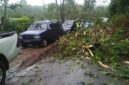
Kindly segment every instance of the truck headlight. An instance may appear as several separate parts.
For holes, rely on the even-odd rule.
[[[35,39],[40,39],[40,36],[34,36]]]

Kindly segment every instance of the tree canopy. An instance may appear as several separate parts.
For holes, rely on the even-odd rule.
[[[123,14],[128,13],[129,13],[129,0],[111,0],[110,9],[109,7],[110,13],[111,17],[112,16],[118,13],[125,13]]]

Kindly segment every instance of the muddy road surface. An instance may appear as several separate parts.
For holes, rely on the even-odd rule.
[[[38,47],[40,48],[36,47],[28,48],[23,48],[21,51],[20,55],[17,56],[10,64],[10,66],[11,68],[17,65],[19,65],[20,68],[24,68],[28,67],[41,60],[44,58],[46,58],[46,56],[50,56],[58,51],[57,44],[55,43],[52,44],[46,47]]]

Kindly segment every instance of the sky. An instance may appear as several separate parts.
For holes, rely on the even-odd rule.
[[[48,4],[54,2],[55,2],[55,0],[26,0],[28,4],[32,5],[36,5],[40,6],[43,5],[43,1],[44,1],[44,4]],[[109,5],[110,4],[110,0],[96,0],[96,5],[98,6],[105,5]],[[83,4],[84,0],[74,0],[77,2],[75,3]],[[20,0],[9,0],[9,3],[15,3],[19,1]],[[58,1],[59,1],[60,0],[58,0]]]

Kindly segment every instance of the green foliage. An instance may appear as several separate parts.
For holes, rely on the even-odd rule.
[[[106,17],[109,16],[108,10],[108,6],[104,7],[106,6],[97,6],[99,7],[95,7],[95,12],[96,16],[102,17]]]
[[[102,25],[103,23],[102,18],[100,17],[96,17],[95,21],[95,25]]]
[[[84,0],[84,5],[83,10],[86,11],[93,11],[95,4],[96,0]]]
[[[4,27],[3,25],[4,31],[17,31],[19,33],[24,31],[28,28],[32,21],[33,20],[27,17],[22,17],[20,18],[14,18],[6,19],[5,22]]]
[[[111,3],[111,4],[109,8],[110,13],[111,17],[110,20],[110,24],[112,27],[114,31],[115,35],[114,34],[115,37],[120,39],[124,38],[124,39],[128,37],[129,35],[128,30],[129,32],[129,10],[128,12],[129,8],[129,1],[125,0],[112,0]]]
[[[98,27],[93,29],[86,29],[77,31],[79,32],[74,32],[65,36],[64,37],[60,39],[59,43],[60,47],[60,53],[61,57],[74,57],[72,56],[79,58],[83,56],[84,56],[84,58],[88,56],[89,57],[91,57],[93,61],[100,61],[109,65],[110,65],[113,70],[114,71],[119,73],[120,74],[115,76],[121,78],[125,77],[127,78],[129,74],[128,68],[122,69],[125,71],[118,69],[119,65],[123,63],[124,60],[128,60],[129,58],[129,39],[127,37],[125,38],[120,39],[118,35],[117,37],[117,33],[112,32],[112,29],[107,29],[100,27]],[[90,52],[86,47],[90,45],[94,45],[93,46],[92,48],[89,48],[93,54],[93,57]]]
[[[110,21],[112,24],[113,25],[116,27],[124,27],[122,28],[129,26],[129,16],[125,14],[117,14],[113,16]]]
[[[129,13],[128,9],[129,11],[129,1],[127,0],[111,0],[111,3],[109,9],[111,17],[112,16],[119,13],[123,13],[124,14]]]
[[[57,17],[57,12],[56,14],[57,10],[58,9],[54,9],[56,8],[56,4],[54,3],[50,3],[52,4],[48,4],[48,7],[44,9],[44,15],[46,19],[56,19]]]
[[[113,29],[115,34],[116,34],[115,37],[116,35],[118,39],[118,37],[121,38],[125,38],[129,36],[129,32],[128,34],[129,28],[129,18],[128,14],[117,14],[113,16],[110,20],[110,25],[111,25]]]
[[[81,51],[85,49],[81,49],[83,44],[83,43],[87,40],[82,38],[85,37],[81,35],[83,34],[79,34],[81,32],[84,32],[82,31],[79,32],[79,33],[73,32],[74,33],[69,34],[64,37],[60,39],[59,43],[60,47],[60,51],[62,52],[60,52],[62,56],[71,57],[72,56],[76,56],[81,55],[79,56],[84,55],[85,55],[85,51],[83,52]]]
[[[7,10],[7,16],[12,18],[16,18],[26,16],[34,18],[35,20],[50,19],[57,19],[57,4],[55,3],[51,3],[47,5],[42,6],[44,7],[40,6],[32,6],[27,4],[26,0],[20,0],[18,4],[17,3],[15,4],[9,4]],[[64,7],[64,13],[65,19],[71,19],[82,18],[86,18],[86,19],[93,16],[95,14],[94,11],[95,0],[85,0],[86,2],[86,3],[82,5],[75,3],[75,1],[73,0],[65,0]],[[0,8],[0,17],[4,16],[3,15],[3,14],[4,10],[3,12],[4,7],[2,5]],[[58,15],[60,12],[60,8],[58,8]],[[58,6],[59,7],[60,7],[59,3]],[[59,15],[58,17],[60,17]]]

